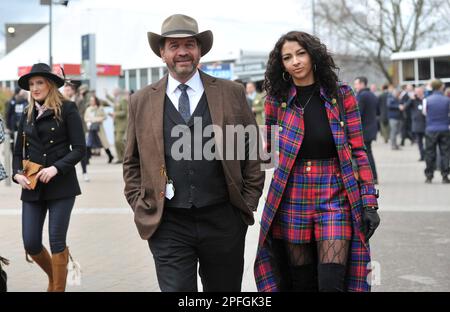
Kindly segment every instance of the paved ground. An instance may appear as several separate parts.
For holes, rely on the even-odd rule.
[[[378,167],[380,184],[380,214],[383,222],[372,240],[372,254],[377,267],[379,285],[374,287],[374,291],[450,291],[450,185],[441,185],[439,173],[432,185],[425,185],[423,173],[424,163],[418,161],[417,146],[405,146],[402,151],[391,151],[384,143],[376,143],[373,148]],[[106,165],[106,156],[94,158],[89,170],[91,182],[80,182],[84,194],[77,199],[68,236],[68,242],[73,256],[82,265],[83,277],[81,286],[69,286],[67,291],[159,291],[152,258],[145,241],[140,239],[134,226],[132,214],[123,196],[123,185],[120,165]],[[35,266],[25,262],[21,238],[20,191],[16,184],[9,188],[2,182],[0,188],[0,254],[12,260],[8,270],[10,291],[42,291],[47,286],[42,272]],[[246,242],[245,269],[243,291],[256,291],[252,269],[259,229],[257,224],[249,229]],[[255,219],[260,217],[263,199]],[[266,191],[271,173],[267,172]],[[48,245],[48,234],[44,233],[45,244]]]

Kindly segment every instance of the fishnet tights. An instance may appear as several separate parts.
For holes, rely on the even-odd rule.
[[[347,261],[350,242],[345,240],[327,240],[316,242],[317,246],[317,249],[314,248],[315,244],[311,243],[303,244],[297,244],[287,243],[287,252],[289,259],[289,264],[292,266],[298,266],[315,263],[316,257],[319,264],[332,263],[346,265]]]

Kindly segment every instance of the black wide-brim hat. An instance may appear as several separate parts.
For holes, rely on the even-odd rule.
[[[44,63],[38,63],[33,65],[29,73],[24,75],[20,77],[18,81],[18,85],[23,89],[29,91],[29,79],[35,76],[41,76],[46,78],[54,82],[58,88],[62,87],[64,84],[65,80],[57,75],[51,72],[50,66]]]
[[[201,56],[203,56],[209,52],[212,47],[213,41],[213,35],[210,30],[199,32],[196,20],[188,16],[180,14],[176,14],[167,18],[163,23],[161,29],[161,35],[151,32],[147,33],[149,44],[153,52],[159,57],[161,57],[160,52],[160,43],[162,39],[169,38],[181,38],[194,37],[200,42],[201,48]]]

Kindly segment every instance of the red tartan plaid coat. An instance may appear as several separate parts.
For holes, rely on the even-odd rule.
[[[352,89],[347,85],[339,83],[338,94],[343,101],[345,113],[345,125],[340,120],[339,106],[337,100],[329,98],[322,87],[320,92],[325,104],[329,122],[336,146],[343,180],[351,207],[352,225],[352,239],[351,243],[346,284],[348,291],[370,291],[370,286],[368,282],[368,275],[370,271],[370,253],[369,244],[365,242],[361,229],[361,215],[362,207],[367,205],[378,206],[373,183],[373,178],[364,143],[359,109]],[[260,234],[254,269],[256,283],[259,291],[269,292],[282,290],[280,272],[277,268],[277,254],[269,231],[273,220],[281,201],[289,176],[302,142],[304,131],[304,125],[299,114],[295,112],[293,101],[296,95],[296,89],[293,85],[290,90],[287,102],[283,102],[271,96],[267,96],[265,104],[266,124],[268,137],[267,141],[270,149],[271,125],[279,126],[279,145],[274,149],[279,151],[278,167],[275,169],[267,197],[261,221]],[[353,172],[352,159],[357,163],[357,172]],[[345,138],[344,126],[347,127],[347,138]],[[359,175],[359,184],[354,174]]]

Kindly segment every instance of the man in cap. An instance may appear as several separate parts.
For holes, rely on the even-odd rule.
[[[212,31],[199,32],[197,23],[193,18],[177,14],[169,17],[163,22],[160,35],[149,32],[148,38],[151,49],[167,65],[168,73],[161,80],[138,91],[130,97],[127,143],[123,165],[126,198],[134,212],[134,219],[141,237],[147,240],[154,258],[159,286],[162,291],[197,291],[197,264],[204,291],[240,291],[243,271],[245,238],[248,225],[254,224],[253,213],[257,208],[264,184],[264,173],[260,167],[260,159],[251,160],[247,156],[242,160],[207,158],[204,150],[211,150],[216,155],[225,155],[229,145],[225,143],[225,125],[237,125],[257,127],[253,114],[247,104],[244,88],[236,83],[212,77],[198,70],[199,59],[211,50],[213,39]],[[182,145],[183,157],[179,157],[179,135],[183,138],[188,137],[188,144]],[[255,148],[250,139],[245,141],[246,152]],[[213,133],[208,136],[204,130],[213,125]],[[198,127],[201,133],[198,139]]]

